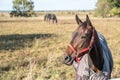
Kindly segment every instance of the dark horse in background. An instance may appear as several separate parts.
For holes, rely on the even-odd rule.
[[[72,37],[72,39],[67,47],[63,56],[63,63],[67,65],[73,65],[74,68],[76,72],[75,80],[107,80],[111,78],[111,74],[113,67],[113,62],[112,55],[107,45],[107,43],[103,35],[97,32],[93,25],[92,24],[87,14],[86,17],[86,21],[82,22],[84,21],[80,20],[78,16],[76,14],[76,21],[78,25],[77,29],[73,32]]]
[[[44,17],[44,21],[46,21],[50,23],[51,19],[52,21],[53,25],[55,22],[57,25],[58,21],[57,18],[55,14],[46,14]]]

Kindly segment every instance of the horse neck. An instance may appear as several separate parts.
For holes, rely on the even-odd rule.
[[[100,70],[102,70],[103,66],[103,61],[102,50],[100,42],[96,31],[95,29],[95,34],[94,35],[95,37],[94,42],[92,50],[91,48],[90,56],[92,60],[94,65]]]

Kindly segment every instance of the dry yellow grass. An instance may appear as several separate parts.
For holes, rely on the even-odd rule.
[[[49,24],[45,22],[42,21],[43,17],[34,18],[30,18],[24,19],[24,18],[4,19],[2,18],[0,24],[0,80],[49,80],[47,79],[54,80],[73,80],[75,75],[75,72],[72,66],[67,66],[62,64],[61,60],[63,52],[70,41],[72,32],[76,29],[77,25],[74,19],[74,16],[69,17],[63,16],[58,16],[59,22],[57,25],[53,24]],[[94,26],[95,26],[96,30],[103,34],[105,36],[114,58],[114,67],[112,75],[112,78],[120,77],[120,59],[119,61],[120,55],[120,36],[119,38],[120,32],[120,19],[112,18],[105,18],[107,19],[100,18],[96,18],[90,17]],[[81,18],[84,20],[84,17]],[[8,20],[8,22],[4,21]]]

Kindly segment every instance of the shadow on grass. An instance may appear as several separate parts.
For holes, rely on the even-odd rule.
[[[32,47],[33,43],[34,45],[34,40],[37,39],[45,39],[56,36],[53,34],[22,34],[24,35],[20,34],[14,34],[12,35],[0,35],[0,50],[8,50],[12,51],[22,49],[27,46],[28,47]]]

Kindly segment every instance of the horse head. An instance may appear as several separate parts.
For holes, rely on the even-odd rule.
[[[70,43],[67,48],[64,55],[63,60],[65,64],[70,65],[72,64],[76,57],[77,55],[77,57],[81,57],[86,51],[84,53],[84,51],[80,53],[79,52],[85,49],[87,49],[87,48],[90,44],[91,38],[93,34],[94,37],[93,27],[89,18],[87,14],[86,17],[86,21],[82,22],[82,19],[81,21],[77,15],[76,14],[75,18],[78,25],[77,29],[73,32],[71,41],[70,42]]]
[[[77,29],[73,32],[71,41],[70,42],[66,49],[64,54],[63,57],[63,62],[68,65],[72,65],[73,61],[76,60],[74,61],[79,62],[83,55],[87,53],[89,53],[90,56],[94,65],[99,69],[102,70],[103,62],[102,52],[101,47],[97,33],[90,20],[88,15],[86,15],[86,19],[83,23],[82,19],[81,21],[77,15],[76,14],[75,18],[78,25]]]

